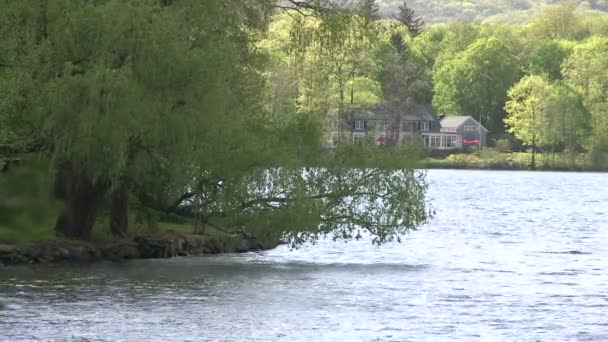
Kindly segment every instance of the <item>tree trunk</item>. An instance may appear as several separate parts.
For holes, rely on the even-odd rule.
[[[111,200],[110,217],[111,220],[110,225],[110,229],[113,236],[118,237],[125,237],[128,232],[128,190],[125,185],[121,185],[113,191]]]
[[[56,233],[67,237],[85,240],[90,239],[92,230],[97,217],[99,208],[102,202],[106,187],[100,182],[96,182],[86,176],[74,172],[71,166],[66,163],[61,166],[56,177],[55,192],[64,202],[64,207],[60,215],[57,220],[55,227]]]
[[[536,170],[535,156],[536,152],[535,138],[533,136],[532,145],[532,153],[531,168],[532,170]]]

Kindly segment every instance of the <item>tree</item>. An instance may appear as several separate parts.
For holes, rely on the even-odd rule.
[[[431,101],[432,84],[430,74],[422,58],[409,48],[404,48],[399,51],[397,47],[386,44],[383,48],[379,49],[379,62],[378,79],[381,85],[383,93],[383,100],[382,107],[388,115],[386,138],[389,144],[398,143],[402,124],[403,117],[414,110],[418,106],[422,104],[425,105]]]
[[[571,39],[580,38],[583,34],[582,22],[580,17],[576,12],[576,5],[570,3],[562,5],[549,5],[544,7],[542,11],[531,20],[530,29],[532,35],[538,40]]]
[[[551,96],[551,87],[541,76],[525,76],[507,92],[509,99],[504,106],[508,116],[504,120],[507,127],[507,131],[526,144],[532,147],[532,158],[531,166],[534,170],[536,166],[535,158],[537,145],[542,145],[548,143],[550,136],[547,129],[549,118],[549,100]]]
[[[379,7],[375,0],[358,0],[356,11],[357,14],[368,21],[372,21],[380,19],[379,11]]]
[[[315,113],[326,120],[327,133],[337,140],[345,140],[344,125],[345,116],[351,109],[366,106],[379,101],[376,83],[373,79],[375,64],[373,50],[377,35],[376,24],[365,18],[349,12],[337,11],[318,17],[310,17],[295,13],[281,19],[288,21],[290,33],[280,45],[285,47],[286,52],[279,51],[282,60],[289,64],[294,70],[298,90],[297,107],[300,112]]]
[[[543,41],[537,44],[536,45],[529,59],[529,64],[528,69],[531,74],[540,75],[547,75],[549,79],[553,81],[562,79],[561,70],[561,64],[568,56],[572,49],[568,42],[551,40],[552,41]]]
[[[573,51],[569,57],[563,62],[562,71],[566,83],[573,87],[582,94],[586,108],[591,112],[591,125],[592,131],[590,144],[593,149],[601,147],[608,139],[608,90],[608,38],[604,37],[592,37],[592,38],[574,47]]]
[[[554,152],[557,144],[564,146],[564,153],[572,165],[577,154],[586,144],[591,130],[590,121],[590,114],[584,104],[582,95],[572,88],[563,82],[559,81],[551,85],[552,95],[549,101],[548,111],[550,118],[550,127],[553,145],[552,147]]]
[[[443,115],[469,115],[481,119],[483,125],[496,134],[503,131],[504,106],[507,91],[516,80],[520,72],[518,64],[508,45],[497,37],[479,39],[465,50],[435,69],[433,75],[435,95],[433,102],[439,113]]]
[[[415,38],[421,34],[424,25],[424,21],[422,17],[416,15],[415,11],[413,9],[409,8],[405,0],[402,5],[399,6],[399,10],[395,18],[404,25],[406,26],[411,36]]]
[[[333,155],[324,160],[321,167],[282,167],[258,170],[245,176],[232,179],[223,178],[221,182],[212,184],[216,191],[202,190],[193,192],[193,197],[184,202],[184,209],[194,213],[201,218],[203,226],[210,226],[223,231],[237,226],[247,236],[254,236],[261,240],[274,241],[281,237],[294,246],[310,241],[314,242],[323,237],[330,237],[335,240],[348,240],[366,235],[371,236],[374,243],[379,244],[400,239],[401,235],[426,221],[427,215],[424,203],[425,189],[424,174],[410,169],[414,165],[407,161],[413,155],[405,150],[379,151],[375,145],[339,145]],[[352,159],[353,154],[362,158],[357,161]]]
[[[3,48],[1,84],[0,102],[0,117],[8,127],[5,140],[23,156],[35,151],[49,160],[55,195],[64,205],[56,224],[57,233],[87,240],[99,215],[108,210],[112,232],[119,236],[126,234],[131,205],[187,217],[202,225],[213,225],[232,233],[288,238],[294,245],[326,235],[348,239],[354,237],[357,230],[368,231],[377,243],[390,241],[426,220],[424,175],[413,170],[408,158],[416,159],[418,155],[377,151],[375,147],[357,148],[347,144],[334,152],[323,149],[323,111],[305,105],[306,96],[314,97],[311,102],[322,103],[321,82],[311,83],[320,88],[302,92],[309,79],[327,81],[332,96],[339,94],[338,108],[345,110],[348,80],[357,81],[367,73],[359,53],[367,51],[370,35],[360,28],[361,18],[342,11],[325,11],[318,0],[284,14],[294,16],[295,28],[287,34],[293,42],[274,51],[261,43],[276,2],[221,0],[142,1],[126,3],[118,0],[86,2],[78,0],[39,1],[27,0],[8,4],[0,14],[0,44]],[[294,75],[278,72],[280,63],[286,63]],[[314,50],[298,49],[310,41]],[[321,68],[311,75],[300,72]]]
[[[127,6],[119,1],[89,3],[78,1],[42,2],[32,1],[14,2],[2,12],[10,25],[3,25],[3,36],[9,49],[8,60],[14,75],[11,93],[5,98],[3,110],[16,119],[10,124],[17,129],[26,128],[26,137],[40,145],[39,149],[51,154],[56,177],[55,192],[66,204],[56,224],[57,232],[72,237],[88,239],[106,195],[110,195],[112,231],[119,235],[126,233],[129,194],[160,187],[164,183],[180,179],[171,168],[191,160],[215,122],[223,122],[223,115],[241,108],[238,102],[226,101],[231,98],[239,98],[246,102],[255,71],[244,68],[251,56],[248,52],[245,29],[241,25],[238,4],[214,0],[201,7],[190,1],[172,3],[140,2]]]

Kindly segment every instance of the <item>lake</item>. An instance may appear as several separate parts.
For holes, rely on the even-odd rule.
[[[428,173],[430,202],[437,213],[429,223],[406,237],[402,243],[375,247],[368,241],[344,243],[325,242],[291,251],[285,246],[262,253],[77,265],[51,265],[0,269],[0,341],[385,341],[608,341],[608,257],[608,174],[580,173],[467,171],[433,170]]]

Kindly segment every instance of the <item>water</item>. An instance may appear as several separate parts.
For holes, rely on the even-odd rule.
[[[608,341],[608,213],[608,174],[545,173],[470,171],[430,171],[430,201],[438,213],[430,223],[408,236],[402,244],[392,244],[378,248],[365,241],[344,244],[327,242],[293,251],[283,247],[260,254],[253,254],[96,264],[87,266],[48,266],[1,269],[0,278],[0,340],[85,341]]]

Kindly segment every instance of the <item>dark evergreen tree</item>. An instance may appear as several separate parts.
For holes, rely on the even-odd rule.
[[[369,20],[378,20],[380,17],[379,11],[379,7],[375,0],[359,0],[357,4],[357,10],[358,14],[365,18]]]
[[[399,7],[399,11],[396,17],[397,20],[407,27],[409,32],[412,37],[417,37],[421,32],[424,25],[424,21],[421,17],[416,15],[415,11],[413,9],[409,8],[405,0],[402,5]]]

